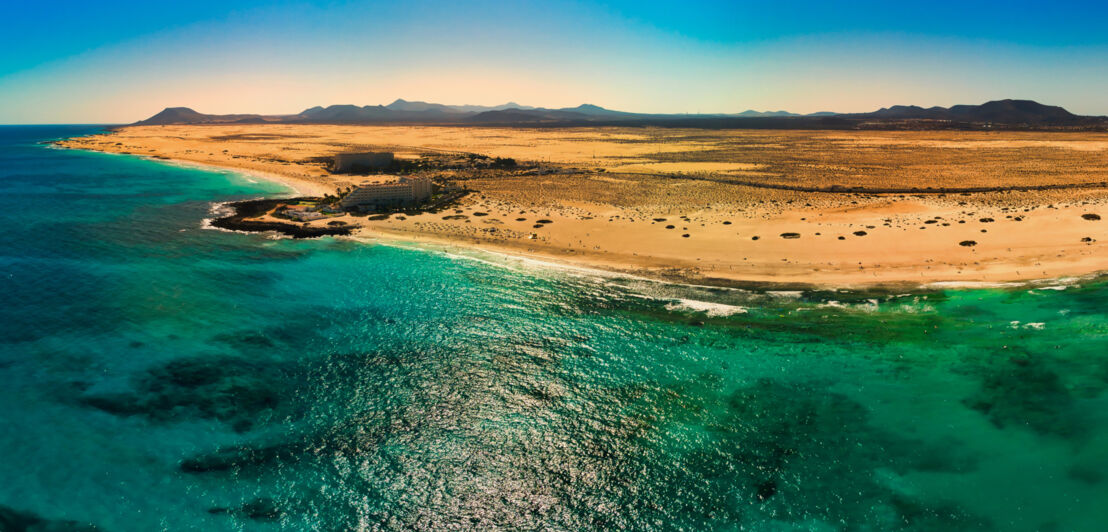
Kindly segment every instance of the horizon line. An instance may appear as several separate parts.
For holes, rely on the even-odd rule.
[[[773,109],[769,108],[761,110],[751,107],[738,111],[689,111],[679,112],[629,111],[585,102],[575,106],[553,107],[520,104],[513,99],[501,104],[447,104],[424,100],[409,100],[402,98],[397,98],[386,104],[380,103],[375,104],[335,103],[324,105],[314,105],[297,112],[266,113],[254,112],[209,113],[198,111],[193,107],[186,105],[165,106],[153,114],[170,109],[188,109],[198,113],[215,115],[242,114],[265,116],[294,116],[312,108],[327,108],[347,105],[361,108],[368,107],[386,107],[398,102],[435,105],[441,105],[447,107],[500,107],[512,104],[517,105],[508,109],[533,110],[570,110],[585,106],[593,106],[604,110],[634,114],[659,115],[723,115],[750,112],[766,113],[785,112],[803,116],[825,113],[843,114],[856,114],[867,113],[895,107],[917,107],[923,109],[941,108],[946,109],[961,105],[981,105],[992,102],[1013,101],[1024,101],[1052,107],[1058,107],[1070,112],[1065,106],[1045,103],[1029,98],[1004,97],[987,99],[979,103],[958,103],[945,106],[940,104],[929,105],[911,104],[898,104],[874,107],[867,111],[840,111],[824,110],[807,113],[797,113],[784,108]],[[1077,115],[1082,116],[1096,117],[1108,115]]]

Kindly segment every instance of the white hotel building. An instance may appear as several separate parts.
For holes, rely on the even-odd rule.
[[[431,196],[431,182],[429,178],[421,177],[399,177],[390,180],[378,182],[368,182],[357,186],[340,200],[340,205],[345,209],[386,206],[398,206],[414,204],[429,200]]]

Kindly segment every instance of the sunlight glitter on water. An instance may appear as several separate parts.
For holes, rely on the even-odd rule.
[[[891,294],[840,291],[779,293],[676,285],[514,264],[497,256],[471,260],[414,247],[328,239],[297,241],[197,229],[212,203],[274,192],[227,175],[118,157],[43,149],[23,140],[2,151],[0,213],[4,217],[1,289],[13,303],[0,308],[0,415],[5,431],[0,439],[0,517],[93,523],[105,530],[197,529],[616,528],[646,529],[1097,530],[1108,514],[1088,501],[1108,500],[1108,320],[1102,310],[1108,297],[1104,280],[1084,279],[1058,291],[1029,286]]]

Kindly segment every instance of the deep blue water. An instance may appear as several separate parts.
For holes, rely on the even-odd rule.
[[[203,229],[214,202],[286,193],[280,186],[132,157],[58,150],[39,141],[94,132],[94,127],[0,127],[0,530],[22,530],[23,525],[93,524],[103,530],[316,530],[440,528],[821,530],[1103,530],[1108,517],[1108,285],[1097,278],[1046,286],[904,294],[780,293],[697,288],[541,269],[496,256],[334,239],[300,241]]]

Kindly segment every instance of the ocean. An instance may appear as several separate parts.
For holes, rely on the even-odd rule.
[[[978,289],[780,292],[686,286],[559,268],[478,252],[333,238],[294,240],[204,228],[221,202],[290,193],[279,185],[244,176],[125,156],[54,149],[41,141],[100,131],[91,126],[0,126],[0,531],[40,526],[113,531],[189,530],[570,529],[813,531],[860,530],[1103,530],[1108,517],[1108,284],[1097,277]]]

